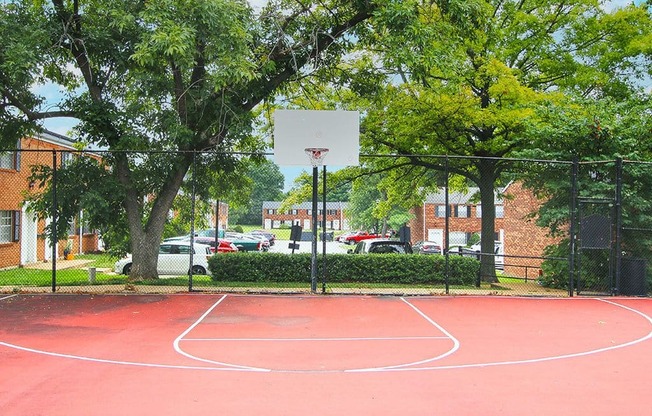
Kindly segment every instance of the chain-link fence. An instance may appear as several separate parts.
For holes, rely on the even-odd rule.
[[[651,239],[649,197],[650,164],[627,161],[586,162],[419,156],[419,170],[405,161],[418,159],[416,155],[361,155],[362,162],[382,162],[381,181],[394,180],[390,172],[402,170],[403,178],[412,175],[422,181],[404,191],[403,199],[423,201],[404,208],[407,220],[398,228],[380,220],[375,228],[354,233],[352,201],[323,199],[321,192],[339,184],[320,183],[317,206],[310,201],[291,204],[249,196],[260,215],[255,223],[239,224],[233,207],[247,205],[236,191],[257,180],[232,154],[143,152],[84,152],[56,149],[25,148],[3,152],[0,173],[0,287],[4,291],[152,291],[156,292],[207,291],[418,294],[504,294],[550,296],[593,294],[646,295],[649,287],[647,273]],[[418,255],[352,255],[347,252],[371,250],[373,238],[409,241]],[[301,233],[291,236],[291,226],[301,226]],[[326,179],[325,169],[312,172]],[[384,202],[369,199],[368,206]],[[484,176],[467,174],[484,170]]]

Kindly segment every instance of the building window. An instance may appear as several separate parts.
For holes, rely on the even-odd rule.
[[[12,169],[12,171],[15,167],[14,161],[15,159],[15,153],[13,152],[2,152],[4,153],[0,153],[0,168],[5,169]]]
[[[440,205],[436,206],[436,217],[441,218],[445,218],[446,216],[446,206],[444,205]]]
[[[455,208],[455,216],[459,218],[466,218],[470,217],[470,206],[464,205],[456,205]]]
[[[63,166],[67,165],[71,163],[73,159],[73,156],[71,152],[62,152],[60,153],[61,161],[61,166]]]
[[[6,243],[15,242],[19,241],[20,229],[20,219],[21,211],[8,211],[4,210],[0,212],[0,243]]]
[[[298,215],[298,209],[292,209],[292,215]]]
[[[272,215],[274,214],[274,209],[267,209],[267,214]]]
[[[19,150],[14,152],[0,152],[0,169],[16,170],[20,170],[20,154]],[[20,147],[20,140],[19,140],[16,147],[18,150]]]
[[[502,205],[495,205],[495,218],[504,218],[504,206]],[[476,218],[481,218],[482,216],[482,212],[481,205],[477,205],[476,208]]]

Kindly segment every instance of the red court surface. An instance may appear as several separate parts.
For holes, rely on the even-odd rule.
[[[648,397],[652,388],[652,299],[643,298],[574,298],[448,297],[270,296],[185,294],[171,295],[0,295],[0,411],[2,415],[375,415],[652,415]]]

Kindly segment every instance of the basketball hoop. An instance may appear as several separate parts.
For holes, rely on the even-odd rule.
[[[328,148],[304,148],[305,152],[308,156],[310,160],[311,165],[314,167],[323,166],[323,161],[329,150]]]

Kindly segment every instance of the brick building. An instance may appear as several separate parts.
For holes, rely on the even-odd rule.
[[[537,226],[530,215],[538,209],[540,202],[532,193],[524,189],[520,182],[512,182],[502,190],[505,198],[496,198],[495,240],[502,244],[504,255],[504,269],[506,274],[521,277],[537,277],[542,260],[522,257],[541,257],[545,247],[558,241],[547,235],[547,229]],[[449,245],[458,244],[467,245],[473,234],[480,234],[481,228],[482,206],[471,201],[478,188],[469,188],[467,193],[449,192]],[[412,241],[426,240],[444,243],[446,212],[444,190],[443,192],[428,195],[422,206],[413,208],[412,212],[414,216],[410,223]]]
[[[468,193],[456,192],[449,192],[449,245],[468,244],[473,234],[481,233],[481,206],[471,201],[473,197],[477,192],[478,188],[469,188]],[[438,242],[443,244],[446,218],[445,195],[443,189],[441,193],[429,194],[421,206],[413,208],[412,213],[414,217],[409,224],[411,228],[411,236],[412,242],[423,240]],[[504,209],[502,200],[496,197],[496,234],[493,238],[497,241],[502,241]]]
[[[52,256],[52,243],[46,238],[42,238],[47,220],[38,220],[34,214],[29,212],[24,203],[23,194],[33,189],[35,184],[29,182],[31,166],[38,165],[53,166],[53,151],[56,151],[58,166],[69,158],[75,150],[72,141],[67,137],[51,132],[45,132],[35,137],[26,137],[17,142],[17,151],[4,152],[0,153],[0,210],[0,268],[15,267],[40,261],[50,260]],[[57,243],[57,252],[60,257],[69,240],[72,247],[72,253],[92,252],[98,249],[98,235],[83,228],[72,224],[68,240]]]
[[[262,207],[263,229],[270,229],[279,228],[282,226],[290,226],[294,224],[300,225],[307,230],[312,229],[312,202],[306,202],[294,205],[286,212],[282,212],[278,209],[282,206],[280,201],[264,201]],[[326,228],[332,230],[344,230],[348,229],[348,222],[344,216],[344,211],[347,206],[347,202],[326,202]],[[320,202],[318,208],[318,220],[321,225],[322,217],[322,203]]]

